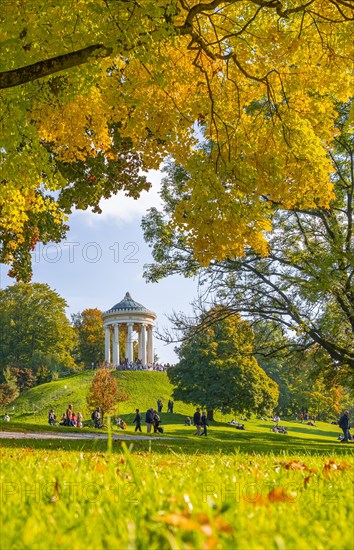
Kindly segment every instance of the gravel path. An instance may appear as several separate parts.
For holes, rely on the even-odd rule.
[[[80,440],[91,440],[98,439],[107,440],[107,434],[97,433],[98,434],[90,433],[76,433],[42,432],[22,432],[0,431],[0,439],[36,439],[40,440],[47,439],[57,439]],[[144,441],[153,440],[158,440],[162,437],[154,436],[149,437],[137,435],[119,434],[114,433],[112,436],[114,440],[146,440]],[[175,438],[163,437],[163,439],[173,439]]]

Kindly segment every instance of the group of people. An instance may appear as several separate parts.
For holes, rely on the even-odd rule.
[[[166,372],[171,365],[169,363],[165,364],[154,363],[150,363],[143,365],[141,360],[139,359],[135,361],[130,361],[126,358],[118,364],[106,362],[101,363],[94,367],[95,368],[102,367],[111,369],[115,368],[117,370],[123,370],[144,371],[148,370],[149,371]]]
[[[160,397],[157,401],[157,412],[160,413],[162,412],[163,408],[163,402],[161,398]],[[170,399],[168,401],[167,408],[167,412],[169,413],[173,413],[174,402]]]
[[[274,415],[276,416],[272,417],[272,421],[276,423],[275,424],[271,429],[271,431],[275,433],[286,434],[288,433],[287,428],[284,426],[279,425],[280,419],[279,415]]]
[[[158,413],[158,411],[153,409],[154,408],[149,408],[146,413],[145,416],[145,422],[147,426],[147,433],[151,433],[152,429],[154,433],[162,433],[165,431],[164,430],[161,425],[161,419]],[[135,431],[137,431],[138,427],[137,416],[139,412],[137,408],[137,413],[134,422],[136,423],[136,427]],[[140,429],[141,432],[141,422],[139,423]]]
[[[235,426],[235,428],[241,430],[245,430],[245,425],[238,422],[234,419],[233,419],[228,423],[231,425]]]
[[[316,414],[312,416],[312,421],[308,412],[302,412],[299,416],[297,415],[295,416],[295,420],[298,421],[300,420],[301,424],[302,423],[306,422],[308,426],[309,425],[313,426],[316,424],[317,416]]]
[[[73,405],[69,404],[66,412],[62,416],[59,425],[63,426],[83,428],[83,416],[81,412],[75,414],[73,410]],[[50,409],[48,416],[48,423],[53,426],[55,425],[56,421],[56,417],[55,413],[53,409]]]
[[[207,418],[207,413],[203,410],[201,413],[200,408],[197,408],[194,414],[193,419],[193,423],[196,428],[196,431],[194,435],[199,436],[207,436],[207,429],[209,425]],[[202,429],[203,427],[203,431],[201,431]]]
[[[280,426],[279,424],[275,424],[271,429],[272,432],[276,433],[287,434],[288,432],[286,427],[284,426]]]
[[[145,421],[147,428],[147,433],[163,433],[164,431],[161,425],[161,419],[160,414],[163,409],[163,402],[160,397],[157,401],[157,410],[152,407],[147,410],[145,416]],[[209,424],[207,418],[207,414],[205,410],[201,411],[198,407],[193,415],[193,424],[196,428],[195,436],[207,436]],[[62,416],[59,425],[73,427],[83,427],[83,415],[79,411],[76,416],[73,410],[73,405],[69,404],[67,410]],[[354,440],[350,433],[349,412],[347,409],[340,418],[338,424],[341,428],[343,432],[343,436],[339,436],[338,441],[346,442]],[[277,415],[271,419],[275,424],[271,429],[272,432],[287,434],[287,428],[279,425],[280,417]],[[135,425],[135,432],[142,431],[143,416],[137,407],[133,422]],[[102,428],[101,416],[99,406],[93,412],[91,416],[95,428]],[[56,424],[56,417],[54,409],[50,409],[48,416],[48,423],[53,426]],[[127,425],[119,416],[115,420],[118,429],[126,429]],[[244,430],[245,426],[233,419],[228,423],[240,430]],[[173,413],[174,402],[170,398],[167,407],[167,412]],[[192,424],[190,417],[186,417],[185,422],[185,426],[191,426]],[[6,413],[3,418],[4,421],[10,421],[10,416]],[[300,415],[301,422],[307,419],[304,414]],[[316,423],[316,415],[312,418]]]
[[[66,412],[62,416],[59,423],[60,426],[76,427],[83,428],[83,416],[81,412],[75,414],[73,410],[73,405],[69,404]],[[49,425],[53,426],[57,423],[56,415],[54,409],[50,409],[48,416],[48,421]]]

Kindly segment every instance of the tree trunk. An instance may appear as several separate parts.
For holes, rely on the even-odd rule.
[[[207,419],[211,421],[214,421],[214,415],[213,417],[214,412],[213,409],[207,409]]]

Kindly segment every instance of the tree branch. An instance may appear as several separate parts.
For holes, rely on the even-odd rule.
[[[0,73],[0,89],[15,87],[40,78],[74,67],[87,63],[92,58],[105,58],[112,54],[112,48],[107,48],[101,44],[97,44],[86,48],[48,59],[29,65],[8,71],[4,71]]]

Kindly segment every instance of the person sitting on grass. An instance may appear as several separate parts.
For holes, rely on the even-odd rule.
[[[10,422],[10,417],[6,412],[3,418],[4,421],[6,422]]]
[[[66,425],[66,415],[64,412],[60,420],[59,425],[64,426]]]
[[[81,412],[78,412],[77,417],[77,426],[78,428],[82,428],[83,426],[83,416]]]
[[[234,419],[233,420],[229,422],[229,424],[235,426],[235,428],[240,430],[244,430],[245,428],[244,424],[242,424],[238,422]]]
[[[91,417],[94,423],[94,427],[97,428],[97,429],[102,427],[101,422],[99,408],[98,406],[92,414]]]
[[[48,417],[48,421],[49,425],[53,426],[55,425],[56,417],[56,416],[53,409],[52,408],[49,412]]]
[[[75,414],[75,413],[72,414],[71,425],[72,427],[76,427],[77,425],[77,418]]]
[[[184,425],[186,426],[190,426],[192,425],[190,417],[186,417],[185,420]]]
[[[121,425],[122,419],[120,417],[116,417],[115,419],[115,423],[116,423],[118,429],[121,429],[122,426]]]
[[[287,428],[283,426],[276,425],[271,428],[271,431],[276,433],[287,434]]]

